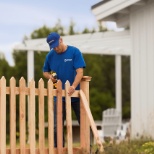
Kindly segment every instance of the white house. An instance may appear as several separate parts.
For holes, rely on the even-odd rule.
[[[118,27],[129,28],[131,41],[131,50],[132,48],[131,57],[131,134],[132,138],[143,136],[150,137],[154,138],[154,0],[104,0],[92,6],[91,9],[93,13],[96,17],[97,21],[103,22],[104,21],[112,21],[116,22]]]

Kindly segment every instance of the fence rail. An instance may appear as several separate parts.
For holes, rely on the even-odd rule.
[[[80,105],[81,114],[80,127],[80,147],[73,147],[72,137],[72,129],[71,106],[71,97],[80,97],[80,91],[76,90],[72,96],[70,97],[67,92],[70,85],[68,81],[65,84],[65,88],[66,89],[62,90],[62,84],[60,79],[57,84],[57,89],[53,89],[53,84],[50,79],[47,83],[47,89],[45,87],[43,79],[40,79],[38,83],[38,88],[35,87],[35,81],[32,79],[26,87],[26,81],[22,76],[19,82],[19,87],[16,86],[16,81],[14,77],[11,78],[9,87],[6,86],[6,80],[4,76],[0,80],[0,154],[60,154],[65,153],[72,154],[78,153],[82,150],[86,151],[85,154],[90,152],[90,128],[89,120],[87,116],[83,104]],[[62,129],[62,97],[66,97],[66,117],[67,143],[67,147],[63,148],[62,141],[63,136]],[[57,103],[58,107],[57,118],[57,148],[54,148],[54,116],[53,97],[57,95]],[[84,76],[80,84],[81,88],[84,93],[87,100],[89,100],[89,82],[91,79],[90,77]],[[47,131],[48,136],[46,141],[45,134],[45,109],[47,108],[48,132]],[[36,121],[38,120],[38,132],[36,126]],[[36,117],[36,110],[38,110],[38,119]],[[17,125],[20,128],[17,131]],[[38,133],[38,142],[36,135]],[[19,142],[17,137],[19,133]],[[45,103],[45,99],[47,99],[47,103]],[[10,134],[7,134],[8,130]],[[27,121],[27,116],[28,118],[28,124]],[[8,125],[10,128],[8,129]]]

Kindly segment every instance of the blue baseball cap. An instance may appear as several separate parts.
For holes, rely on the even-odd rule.
[[[57,47],[59,45],[59,41],[60,35],[58,33],[54,32],[53,32],[48,35],[46,40],[50,47],[50,49]]]

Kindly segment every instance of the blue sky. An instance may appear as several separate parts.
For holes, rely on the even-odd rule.
[[[97,27],[97,22],[94,15],[92,14],[91,10],[91,6],[95,4],[101,0],[67,0],[55,1],[51,0],[47,1],[33,0],[28,0],[24,1],[20,0],[3,0],[1,1],[0,2],[0,52],[3,52],[10,65],[14,65],[11,56],[12,48],[18,43],[22,42],[24,35],[29,36],[35,29],[39,28],[44,25],[51,27],[55,25],[58,20],[59,19],[60,19],[63,26],[67,28],[70,24],[70,22],[72,19],[75,23],[75,30],[80,31],[82,31],[84,27],[90,28]]]

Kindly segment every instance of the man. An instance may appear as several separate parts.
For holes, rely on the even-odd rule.
[[[51,71],[52,71],[56,72],[57,76],[57,80],[58,79],[62,81],[62,88],[64,89],[65,82],[68,80],[69,81],[71,86],[70,87],[68,91],[69,96],[71,96],[74,92],[76,88],[76,90],[80,89],[79,84],[83,76],[83,69],[86,65],[83,57],[82,54],[79,49],[73,46],[67,45],[64,43],[62,38],[58,33],[54,32],[51,32],[47,37],[47,43],[49,44],[50,50],[46,57],[43,68],[43,74],[45,78],[50,79],[55,83],[56,79],[52,76]],[[80,107],[79,98],[71,97],[71,104],[76,116],[79,123],[80,125]],[[57,127],[56,108],[56,100],[54,100],[54,144],[56,148],[57,146]],[[65,98],[62,99],[63,105],[63,124],[64,126],[64,121],[66,118]]]

